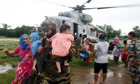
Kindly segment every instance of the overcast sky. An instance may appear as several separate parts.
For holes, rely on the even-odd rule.
[[[71,6],[80,5],[87,1],[85,0],[0,0],[0,23],[5,23],[12,26],[12,28],[14,28],[18,26],[25,25],[36,26],[36,24],[38,25],[46,18],[43,16],[57,16],[59,12],[69,11],[73,10],[68,8],[56,5],[51,4],[46,1],[48,1],[69,6]],[[133,29],[131,28],[137,25],[140,26],[140,7],[130,7],[126,8],[117,8],[113,9],[95,10],[87,10],[82,12],[89,14],[93,16],[93,22],[91,22],[95,25],[102,25],[106,24],[108,25],[112,25],[116,30],[121,29],[123,33],[127,33]],[[95,7],[110,6],[125,5],[136,4],[140,4],[140,0],[92,0],[92,2],[88,4],[86,4],[86,7]]]

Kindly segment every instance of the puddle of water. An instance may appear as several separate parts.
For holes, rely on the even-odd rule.
[[[107,76],[108,77],[113,77],[114,73],[113,71],[109,70],[108,69]]]
[[[125,65],[121,65],[117,66],[113,67],[115,66],[111,67],[109,67],[108,70],[106,82],[106,84],[132,84],[131,82],[131,78],[129,74],[126,74],[127,70],[125,68],[121,68]],[[89,82],[93,82],[94,80],[94,71],[93,67],[92,69],[84,69],[76,68],[72,68],[72,72],[75,74],[77,74],[72,76],[72,80],[74,84],[87,84]],[[103,75],[102,70],[99,75],[98,82],[98,84],[100,84],[100,82],[102,82],[103,77],[102,77]]]
[[[10,64],[6,63],[4,64],[6,65],[0,65],[0,74],[4,73],[13,68],[12,67]]]
[[[114,73],[113,71],[109,70],[108,69],[107,76],[108,77],[113,77]],[[93,77],[94,75],[94,70],[92,69],[91,68],[90,73]],[[102,70],[99,74],[99,76],[102,76]]]
[[[123,73],[119,73],[117,74],[119,78],[120,77],[121,77],[125,74]]]

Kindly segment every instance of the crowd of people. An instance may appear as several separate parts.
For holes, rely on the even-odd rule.
[[[31,73],[34,71],[38,71],[38,76],[40,76],[43,72],[44,74],[44,80],[43,84],[71,84],[71,80],[70,75],[68,58],[69,54],[69,50],[73,47],[72,45],[73,41],[75,42],[75,49],[76,49],[78,53],[76,57],[79,56],[83,58],[86,63],[87,67],[89,65],[89,61],[91,57],[91,53],[93,53],[92,56],[92,61],[94,61],[94,82],[88,84],[97,84],[98,76],[98,75],[102,69],[103,75],[103,79],[102,84],[105,84],[106,76],[107,78],[108,60],[108,49],[112,46],[113,46],[112,51],[114,58],[114,62],[118,64],[119,57],[122,56],[122,60],[125,64],[125,67],[129,67],[130,74],[132,79],[132,84],[140,84],[140,41],[136,39],[135,32],[131,32],[127,35],[129,40],[124,40],[124,48],[122,47],[118,37],[115,37],[113,41],[112,40],[111,45],[106,41],[106,37],[104,33],[99,34],[98,41],[96,44],[93,44],[87,36],[85,35],[80,34],[79,37],[74,41],[74,38],[70,33],[70,26],[66,24],[61,25],[59,34],[57,32],[56,25],[48,21],[49,22],[44,22],[40,25],[44,33],[44,35],[41,41],[39,40],[39,36],[37,32],[32,32],[30,35],[24,34],[20,36],[19,45],[15,50],[11,52],[7,49],[2,50],[9,56],[10,56],[17,53],[19,54],[19,62],[17,67],[15,71],[15,78],[12,82],[12,84],[30,84],[28,83]],[[91,51],[91,46],[95,47],[93,51]]]

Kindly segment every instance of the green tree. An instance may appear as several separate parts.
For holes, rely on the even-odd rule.
[[[106,36],[109,38],[114,38],[116,36],[120,37],[121,35],[121,30],[114,30],[114,29],[111,25],[107,25],[101,26],[102,25],[98,25],[96,26],[104,30],[105,30]]]
[[[140,27],[138,26],[134,26],[136,27],[133,27],[134,32],[136,33],[136,37],[140,37]]]
[[[30,34],[31,27],[30,26],[22,25],[21,27],[17,27],[14,29],[8,29],[10,26],[7,24],[2,24],[2,28],[0,28],[0,36],[14,37],[20,37],[20,35],[25,34]]]

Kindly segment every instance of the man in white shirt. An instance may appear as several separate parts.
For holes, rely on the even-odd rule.
[[[95,72],[94,79],[94,83],[92,84],[97,84],[98,76],[98,74],[102,68],[103,74],[103,80],[102,84],[105,84],[106,77],[107,75],[108,61],[108,57],[107,52],[108,54],[109,43],[105,41],[105,34],[100,34],[99,37],[99,41],[100,42],[96,43],[94,48],[92,60],[94,60],[95,57],[94,70],[94,74]]]

